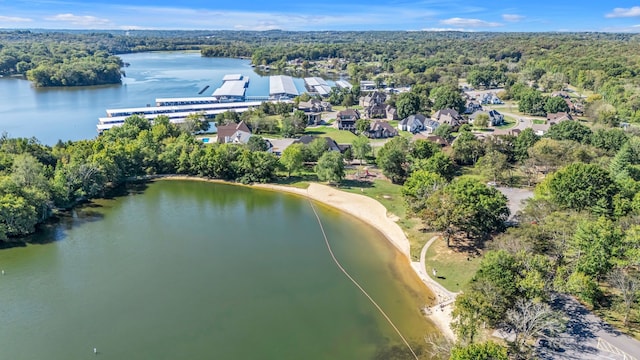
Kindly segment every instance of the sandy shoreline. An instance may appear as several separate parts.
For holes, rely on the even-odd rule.
[[[329,186],[316,183],[310,183],[309,187],[305,189],[273,184],[263,184],[245,185],[218,180],[186,176],[158,176],[151,179],[186,180],[202,181],[245,186],[254,188],[294,194],[314,200],[352,215],[381,232],[388,241],[404,255],[408,264],[418,275],[429,290],[435,295],[439,295],[442,291],[426,280],[424,275],[426,271],[422,272],[413,265],[410,256],[410,243],[404,232],[397,223],[387,216],[387,209],[375,199],[362,195],[345,192]],[[451,321],[451,304],[447,304],[442,310],[439,304],[430,309],[434,311],[428,311],[427,317],[439,328],[446,337],[453,339],[454,335],[450,327]]]

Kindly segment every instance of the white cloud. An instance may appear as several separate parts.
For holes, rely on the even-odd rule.
[[[111,24],[111,20],[100,18],[93,16],[80,16],[69,13],[66,14],[58,14],[54,16],[45,17],[46,20],[60,22],[66,22],[73,25],[88,27],[100,27]]]
[[[610,18],[636,17],[640,16],[640,6],[634,6],[630,8],[615,8],[612,12],[605,15],[605,17]]]
[[[0,22],[16,23],[29,22],[33,21],[32,19],[28,18],[17,17],[5,16],[0,16]]]
[[[503,14],[502,16],[503,20],[510,22],[518,22],[524,19],[525,17],[521,15],[513,14]]]
[[[495,27],[502,26],[502,24],[494,22],[490,22],[478,19],[464,18],[460,18],[456,17],[440,21],[440,23],[447,25],[463,27],[470,27],[474,28],[483,27]]]

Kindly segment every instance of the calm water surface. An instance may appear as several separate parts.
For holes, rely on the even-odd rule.
[[[255,73],[248,60],[221,58],[205,58],[200,56],[199,52],[156,52],[152,53],[124,54],[119,56],[131,66],[125,68],[126,76],[123,80],[123,85],[92,87],[35,89],[28,80],[12,78],[0,78],[0,132],[6,131],[12,137],[35,137],[45,144],[53,145],[58,139],[67,140],[89,139],[96,137],[97,118],[106,116],[105,110],[109,108],[138,107],[155,104],[155,99],[163,97],[179,97],[210,96],[216,88],[221,85],[223,76],[227,74],[239,73],[250,77],[250,84],[247,92],[247,96],[267,96],[269,91],[269,81],[267,76],[262,77]],[[303,79],[293,79],[299,91],[304,91]],[[207,85],[211,86],[201,95],[197,94]]]
[[[219,184],[179,181],[162,181],[149,185],[145,191],[95,203],[77,211],[74,217],[50,228],[37,240],[50,243],[0,251],[0,267],[7,272],[0,279],[0,359],[90,359],[96,346],[101,359],[373,359],[401,341],[363,295],[337,269],[326,250],[318,225],[307,200],[288,195]],[[419,307],[428,302],[428,295],[401,255],[377,232],[344,214],[318,205],[320,215],[337,257],[381,305],[412,343],[421,345],[424,334],[434,331],[420,314]]]

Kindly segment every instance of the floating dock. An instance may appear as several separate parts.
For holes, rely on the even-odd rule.
[[[314,93],[324,97],[328,96],[331,92],[331,88],[325,80],[319,77],[309,77],[304,79],[305,85],[307,89],[310,93]]]
[[[223,82],[222,86],[215,90],[212,95],[214,97],[220,102],[230,102],[245,101],[245,96],[246,90],[249,84],[249,78],[244,76],[240,74],[231,74],[223,76]]]
[[[351,90],[353,86],[347,81],[345,80],[339,80],[335,82],[336,86],[341,89]]]
[[[144,107],[116,109],[107,109],[107,117],[102,117],[98,119],[97,129],[99,133],[110,128],[124,124],[125,119],[133,115],[138,115],[150,120],[152,120],[160,116],[167,116],[172,123],[179,123],[184,122],[187,117],[192,114],[202,114],[208,118],[213,118],[215,115],[230,111],[241,113],[250,109],[259,107],[264,101],[255,101],[251,102],[237,102],[219,103],[188,105],[166,106]],[[269,101],[274,103],[279,101]]]
[[[296,87],[291,76],[281,75],[275,76],[270,76],[269,80],[270,82],[270,89],[269,96],[273,99],[281,100],[282,99],[291,99],[299,95],[299,92]]]

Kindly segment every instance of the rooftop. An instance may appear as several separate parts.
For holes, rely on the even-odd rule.
[[[270,89],[269,94],[272,95],[284,94],[289,95],[296,96],[300,95],[295,85],[291,76],[281,75],[275,76],[270,76]]]

